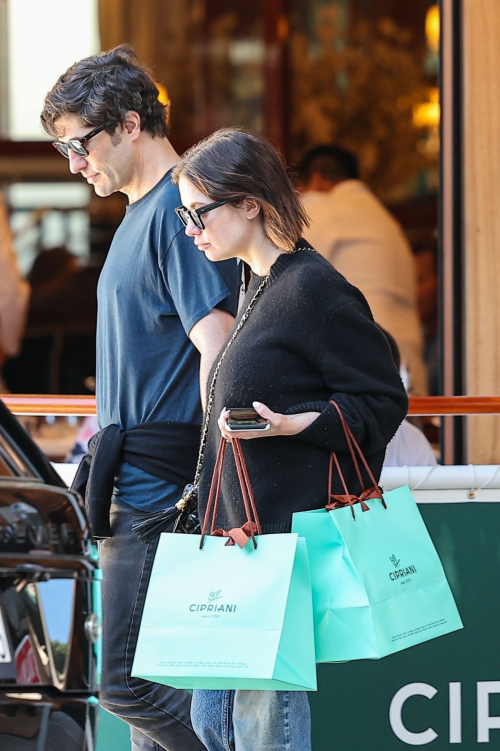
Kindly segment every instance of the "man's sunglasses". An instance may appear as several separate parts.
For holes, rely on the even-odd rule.
[[[201,207],[197,209],[189,209],[183,206],[176,208],[175,212],[184,226],[186,228],[190,219],[198,229],[204,230],[205,226],[201,218],[201,215],[226,204],[228,202],[222,201],[217,201]]]
[[[53,147],[61,154],[65,157],[69,159],[69,150],[81,157],[86,157],[90,154],[84,144],[88,142],[92,138],[105,129],[115,125],[115,123],[106,122],[93,130],[85,136],[80,139],[72,139],[67,142],[59,141],[52,142]]]

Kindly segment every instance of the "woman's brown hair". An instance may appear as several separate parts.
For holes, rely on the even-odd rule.
[[[174,169],[172,180],[177,185],[181,174],[213,201],[222,201],[238,207],[245,198],[252,198],[260,205],[264,231],[267,238],[273,245],[288,252],[292,251],[303,232],[304,227],[309,225],[308,217],[289,178],[281,155],[261,137],[240,128],[225,128],[217,131],[188,150]]]

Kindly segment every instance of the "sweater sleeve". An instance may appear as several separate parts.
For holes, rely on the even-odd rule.
[[[325,322],[324,330],[313,357],[315,363],[321,372],[330,396],[328,401],[314,401],[297,405],[287,410],[287,414],[295,414],[308,411],[317,411],[321,413],[309,427],[294,437],[329,450],[344,452],[348,450],[341,422],[335,407],[329,403],[330,398],[338,404],[362,449],[367,455],[385,449],[407,412],[408,399],[383,332],[376,325],[367,309],[359,299],[352,299],[332,311]]]

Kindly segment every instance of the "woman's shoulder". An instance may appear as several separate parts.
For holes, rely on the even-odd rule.
[[[363,305],[368,307],[365,298],[358,288],[349,283],[345,277],[327,260],[322,256],[309,244],[304,241],[302,243],[307,249],[293,254],[289,269],[285,282],[290,289],[291,293],[295,292],[301,297],[312,299],[318,304],[323,301],[330,308],[337,308],[351,301],[356,301]]]

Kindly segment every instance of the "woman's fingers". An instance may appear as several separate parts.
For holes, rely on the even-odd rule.
[[[218,419],[218,426],[223,437],[230,442],[231,440],[231,434],[227,430],[227,424],[226,422],[229,415],[229,411],[225,406],[222,410]]]
[[[269,420],[273,424],[278,416],[276,412],[275,414],[269,407],[257,401],[253,401],[252,405],[256,412],[262,417]]]
[[[279,413],[273,412],[269,407],[257,401],[252,403],[254,408],[258,413],[259,415],[270,422],[270,429],[266,431],[268,435],[274,435],[281,434],[284,421],[286,421],[286,417]]]

